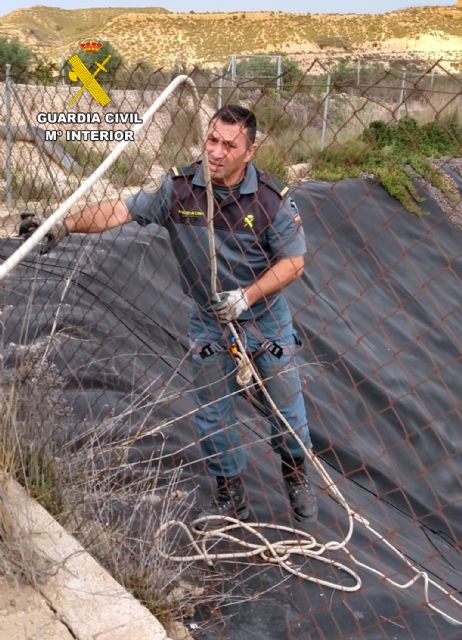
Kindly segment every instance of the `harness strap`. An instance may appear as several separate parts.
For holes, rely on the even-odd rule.
[[[294,343],[281,345],[274,341],[264,339],[262,343],[258,349],[252,352],[247,352],[247,354],[251,360],[254,360],[267,351],[277,358],[279,359],[284,355],[293,355],[297,353],[302,343],[294,333]],[[193,352],[197,353],[203,359],[211,356],[217,353],[221,353],[225,352],[230,353],[229,346],[217,341],[202,346],[194,344],[193,348]]]
[[[216,353],[222,352],[228,350],[224,346],[217,342],[213,342],[206,345],[202,347],[202,348],[199,352],[199,356],[204,359]]]

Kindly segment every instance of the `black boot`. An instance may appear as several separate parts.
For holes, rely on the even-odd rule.
[[[213,519],[205,520],[194,525],[197,529],[204,530],[218,527],[226,524],[225,518],[228,517],[244,520],[248,519],[249,513],[245,492],[240,475],[228,478],[221,476],[217,476],[217,493],[215,498],[210,505],[201,511],[198,518],[202,518],[206,516],[215,516]]]
[[[298,521],[309,520],[313,521],[317,518],[318,512],[318,505],[316,496],[314,492],[312,484],[306,475],[304,465],[304,459],[294,459],[281,457],[282,465],[282,472],[289,498],[291,506],[295,516]]]

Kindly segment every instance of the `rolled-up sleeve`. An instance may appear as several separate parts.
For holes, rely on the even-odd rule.
[[[306,253],[307,249],[305,235],[299,211],[295,201],[289,196],[284,199],[274,218],[272,224],[268,230],[268,238],[273,259],[279,259],[301,255]]]
[[[142,190],[133,195],[126,197],[124,201],[134,221],[143,226],[153,223],[163,225],[167,218],[169,211],[172,193],[172,179],[170,175],[166,175],[163,180],[160,188],[156,191],[146,191]]]

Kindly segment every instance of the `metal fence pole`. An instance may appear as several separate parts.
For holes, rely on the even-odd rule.
[[[331,87],[331,74],[329,71],[327,78],[327,84],[324,104],[323,123],[322,127],[321,144],[320,149],[323,150],[325,146],[325,142],[327,130],[327,120],[328,114],[329,102]]]
[[[280,93],[282,89],[282,56],[278,54],[277,59],[277,82],[276,80],[277,91]]]
[[[223,105],[223,92],[224,76],[224,72],[223,69],[219,78],[218,91],[217,108],[220,109]]]
[[[398,113],[397,115],[399,120],[401,116],[401,109],[404,103],[405,90],[406,74],[406,69],[403,70],[403,75],[401,85],[400,96],[399,100]]]
[[[13,207],[13,200],[12,187],[13,183],[12,164],[12,150],[13,142],[12,125],[11,102],[11,65],[6,63],[5,70],[5,96],[6,118],[6,126],[5,165],[6,187],[6,202],[7,208],[10,212]]]
[[[236,54],[232,54],[231,59],[231,78],[233,83],[237,82],[236,81]]]

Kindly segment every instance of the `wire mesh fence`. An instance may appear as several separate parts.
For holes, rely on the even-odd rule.
[[[462,620],[460,374],[461,203],[461,80],[456,67],[443,63],[335,63],[319,58],[303,73],[298,66],[269,56],[257,71],[245,58],[232,60],[226,74],[197,68],[188,74],[197,88],[199,102],[183,82],[134,136],[133,129],[175,76],[171,72],[119,69],[117,77],[98,85],[110,100],[104,108],[87,87],[70,107],[79,89],[61,74],[46,85],[7,76],[1,86],[1,255],[3,262],[24,243],[17,229],[32,231],[79,189],[119,144],[127,144],[117,159],[69,211],[79,233],[63,234],[55,247],[46,237],[1,281],[2,379],[2,467],[15,474],[85,545],[170,628],[180,618],[196,638],[459,638]],[[222,321],[213,305],[214,277],[218,293],[248,289],[237,319]],[[249,126],[213,118],[218,107],[237,103],[256,114],[255,144]],[[195,527],[198,518],[226,500],[231,501],[229,528]],[[317,520],[296,512],[307,495],[308,482],[320,508]],[[243,488],[216,487],[215,477],[241,477]],[[205,142],[212,178],[207,201],[207,174],[202,153]]]

